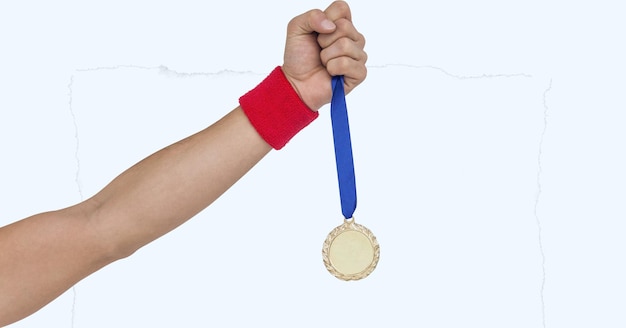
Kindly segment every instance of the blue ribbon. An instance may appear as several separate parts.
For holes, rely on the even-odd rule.
[[[346,102],[345,97],[343,76],[333,76],[332,82],[331,118],[338,178],[342,213],[345,219],[351,219],[356,208],[357,200],[353,157],[349,126]]]

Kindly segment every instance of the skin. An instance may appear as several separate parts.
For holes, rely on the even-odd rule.
[[[108,264],[131,255],[138,249],[181,225],[213,202],[264,157],[271,149],[251,125],[239,106],[207,128],[151,155],[124,172],[93,197],[71,207],[35,215],[0,228],[0,326],[8,325],[30,315],[56,298],[79,281]],[[353,26],[350,9],[346,2],[338,1],[331,4],[325,11],[311,10],[292,19],[288,24],[283,67],[284,73],[301,98],[310,109],[316,111],[331,100],[330,80],[333,75],[344,75],[345,89],[348,93],[365,79],[367,55],[364,51],[365,39]]]

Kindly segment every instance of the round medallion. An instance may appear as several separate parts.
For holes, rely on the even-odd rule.
[[[338,278],[346,281],[363,279],[369,275],[375,268],[378,262],[380,253],[380,249],[376,238],[371,231],[362,225],[355,223],[353,218],[347,220],[341,225],[332,230],[324,242],[322,251],[324,263],[329,272]]]

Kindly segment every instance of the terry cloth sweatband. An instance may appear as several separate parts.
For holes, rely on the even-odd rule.
[[[312,111],[301,99],[283,73],[282,68],[278,66],[258,85],[240,98],[239,102],[244,112],[255,129],[264,140],[275,149],[281,149],[295,135],[319,116],[317,112]]]

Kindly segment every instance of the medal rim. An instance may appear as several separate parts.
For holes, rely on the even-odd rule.
[[[337,278],[345,281],[360,280],[370,275],[376,267],[378,263],[380,255],[380,247],[374,234],[366,227],[355,222],[354,218],[344,220],[342,224],[333,229],[329,234],[324,242],[322,249],[323,261],[326,268],[331,274]],[[330,249],[335,238],[346,231],[356,231],[361,233],[367,237],[373,249],[373,257],[371,263],[363,270],[357,273],[348,274],[338,271],[333,265],[330,259]]]

